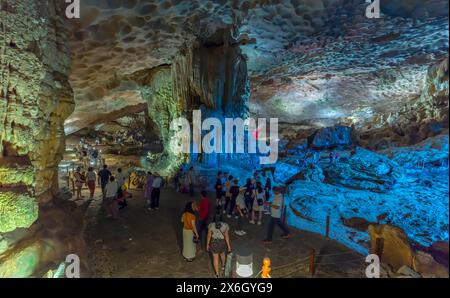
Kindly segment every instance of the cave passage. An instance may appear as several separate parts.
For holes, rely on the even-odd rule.
[[[176,278],[251,277],[367,277],[367,255],[379,261],[377,277],[448,277],[449,205],[449,132],[448,0],[375,1],[380,7],[369,12],[366,1],[287,0],[187,1],[81,1],[78,18],[68,12],[68,3],[56,0],[1,0],[0,9],[0,277],[165,277]],[[242,144],[245,152],[225,153],[224,146],[239,148]],[[206,231],[198,242],[195,236],[198,229]],[[217,265],[214,260],[222,253],[227,257]],[[275,162],[261,162],[268,156],[276,156]],[[190,136],[178,133],[182,127]]]

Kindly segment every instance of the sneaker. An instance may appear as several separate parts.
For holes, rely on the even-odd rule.
[[[228,213],[227,218],[231,218],[231,214],[230,216]]]
[[[146,208],[150,211],[153,211],[155,209],[148,207],[150,208]]]
[[[225,214],[226,214],[226,210],[223,210],[222,213]]]
[[[236,215],[235,218],[237,221],[239,218],[239,216]]]
[[[251,224],[255,224],[256,223],[252,220],[251,219],[249,223]]]
[[[241,236],[247,235],[246,234],[246,232],[242,230],[240,232]]]
[[[159,210],[159,207],[154,208],[157,210]]]
[[[261,221],[258,221],[257,225],[259,226],[263,223]]]

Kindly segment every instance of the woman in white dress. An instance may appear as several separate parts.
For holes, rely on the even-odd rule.
[[[195,213],[196,206],[194,202],[189,202],[186,206],[183,214],[181,220],[183,224],[183,247],[182,254],[185,259],[189,262],[193,261],[196,255],[196,247],[199,237],[196,226],[196,218]]]

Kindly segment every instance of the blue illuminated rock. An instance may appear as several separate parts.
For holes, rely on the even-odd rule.
[[[328,127],[317,130],[313,135],[309,137],[309,146],[315,149],[333,148],[337,146],[346,146],[352,144],[351,135],[351,128],[346,126],[336,126],[332,127]]]

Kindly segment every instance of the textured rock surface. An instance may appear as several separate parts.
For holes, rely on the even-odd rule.
[[[64,150],[64,138],[63,121],[73,110],[72,92],[68,80],[68,50],[64,45],[67,38],[60,19],[54,16],[62,11],[55,11],[55,6],[49,6],[42,9],[33,1],[17,3],[13,1],[3,1],[1,14],[2,30],[0,72],[0,95],[2,99],[0,113],[2,120],[1,131],[2,157],[0,161],[7,180],[2,180],[3,188],[11,188],[11,192],[26,193],[35,198],[38,202],[45,203],[59,190],[56,182],[56,168]],[[28,178],[18,180],[20,176]],[[6,232],[1,228],[0,232]]]
[[[447,54],[448,41],[448,1],[415,0],[411,1],[382,1],[382,19],[369,19],[365,17],[366,3],[362,1],[340,0],[333,1],[311,0],[232,0],[155,1],[141,0],[117,1],[89,1],[83,1],[81,8],[81,19],[71,21],[72,72],[71,79],[77,104],[76,111],[67,122],[68,130],[75,125],[74,120],[90,119],[89,110],[94,108],[105,113],[126,107],[125,99],[131,105],[144,102],[138,91],[124,92],[117,88],[123,76],[162,65],[174,63],[185,43],[189,44],[200,36],[207,36],[226,27],[232,27],[235,40],[240,44],[246,58],[252,85],[251,111],[259,116],[271,115],[289,123],[300,123],[315,127],[329,126],[338,123],[373,124],[394,114],[406,103],[418,97],[424,85],[427,66]],[[199,89],[198,94],[211,91]]]
[[[380,249],[382,262],[389,265],[394,271],[402,271],[402,268],[406,266],[412,269],[424,277],[448,277],[448,268],[436,261],[433,256],[423,251],[414,249],[410,243],[410,241],[403,230],[389,225],[370,225],[368,229],[371,241],[371,252],[376,253],[377,238],[383,238],[382,245]]]
[[[297,227],[324,234],[326,217],[330,215],[331,225],[331,237],[362,253],[367,253],[369,237],[366,226],[371,223],[389,223],[404,230],[408,238],[426,247],[437,241],[448,241],[448,170],[445,164],[431,162],[424,165],[410,164],[411,156],[428,156],[432,158],[432,152],[441,159],[449,155],[444,142],[448,136],[444,134],[429,143],[444,144],[439,151],[438,146],[431,151],[427,146],[402,147],[399,151],[393,150],[389,158],[382,154],[358,147],[354,150],[339,150],[340,160],[330,164],[328,157],[323,155],[319,162],[311,167],[300,167],[295,161],[303,156],[294,151],[281,159],[275,166],[275,178],[278,183],[290,182],[289,195],[288,222]],[[324,181],[315,178],[322,172],[325,177]]]
[[[353,155],[346,157],[342,157],[339,161],[332,164],[326,168],[325,173],[327,183],[335,185],[345,186],[349,188],[367,190],[380,192],[392,189],[402,174],[398,171],[398,167],[396,163],[385,157],[359,147]]]
[[[65,202],[55,204],[53,199],[59,191],[57,180],[57,167],[64,151],[64,121],[73,110],[74,104],[72,91],[68,79],[70,61],[67,46],[68,32],[62,18],[65,8],[59,1],[48,1],[46,6],[36,1],[6,1],[1,1],[0,20],[0,140],[2,153],[0,159],[0,234],[2,239],[14,239],[1,241],[0,260],[0,277],[16,276],[21,277],[32,275],[36,270],[53,262],[62,262],[66,254],[71,250],[68,246],[79,240],[80,230],[65,231],[66,224],[72,220],[70,212],[64,212]],[[17,228],[29,228],[23,233],[16,233]],[[55,216],[59,211],[63,216]],[[77,229],[81,226],[77,221]],[[54,242],[59,238],[60,243]]]
[[[317,130],[314,134],[309,137],[309,146],[315,149],[321,149],[332,148],[338,146],[343,146],[352,144],[351,135],[351,128],[344,126],[335,126],[333,127],[328,127]]]
[[[405,265],[412,268],[414,252],[404,231],[401,229],[387,225],[371,225],[368,229],[370,237],[370,249],[371,253],[377,253],[376,238],[382,238],[383,242],[381,250],[382,254],[381,257],[381,261],[392,266],[393,270],[396,271],[401,267]]]
[[[399,110],[389,114],[387,117],[379,118],[372,126],[372,130],[367,127],[362,129],[361,144],[367,147],[378,149],[382,149],[394,145],[412,145],[442,133],[448,128],[449,98],[449,87],[448,56],[428,68],[424,81],[424,85],[418,97],[412,99]]]

